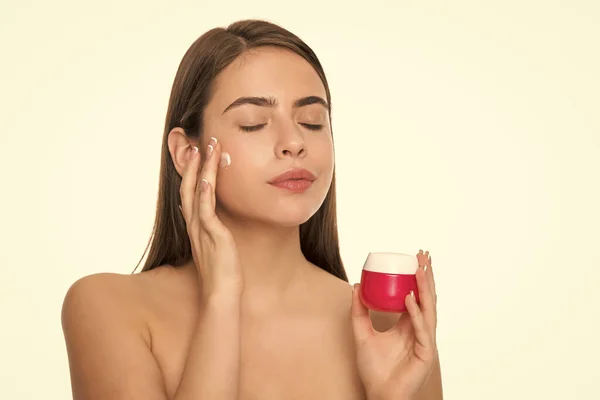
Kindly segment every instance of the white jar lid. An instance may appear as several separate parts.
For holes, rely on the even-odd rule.
[[[373,272],[393,274],[415,274],[418,268],[418,261],[416,256],[401,253],[387,252],[372,252],[368,254],[362,270]]]

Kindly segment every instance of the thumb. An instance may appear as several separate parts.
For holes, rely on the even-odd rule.
[[[360,297],[360,284],[356,283],[353,288],[351,311],[351,317],[355,341],[357,348],[362,346],[375,332],[373,327],[371,321],[368,309],[363,303]]]

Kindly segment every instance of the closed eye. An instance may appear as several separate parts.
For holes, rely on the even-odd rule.
[[[310,124],[302,123],[300,124],[308,129],[316,131],[321,130],[323,127],[323,125],[317,124]]]
[[[258,131],[263,128],[267,124],[258,124],[260,125],[248,126],[240,126],[240,129],[245,132],[253,132]],[[300,125],[310,130],[317,131],[322,129],[324,125],[318,124],[313,124],[301,123]]]
[[[240,126],[240,129],[245,132],[253,132],[261,129],[267,124],[259,124],[261,125],[249,126]]]

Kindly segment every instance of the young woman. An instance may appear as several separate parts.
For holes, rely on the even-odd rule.
[[[436,345],[436,297],[429,253],[418,252],[420,267],[417,273],[421,305],[409,295],[406,299],[408,313],[400,315],[369,312],[348,280],[339,254],[336,222],[334,156],[330,114],[331,98],[325,74],[315,54],[302,40],[282,28],[268,22],[249,20],[208,31],[193,44],[183,58],[173,84],[164,133],[156,220],[147,260],[140,274],[97,274],[80,279],[69,289],[64,302],[62,320],[69,359],[74,399],[180,400],[295,399],[442,400],[441,380]]]

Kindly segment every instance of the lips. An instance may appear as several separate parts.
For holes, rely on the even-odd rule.
[[[286,190],[286,191],[299,194],[304,192],[310,188],[316,179],[315,175],[305,169],[299,168],[295,168],[286,171],[279,175],[269,181],[270,184],[278,188]]]
[[[269,183],[274,184],[281,183],[285,181],[301,181],[301,180],[313,182],[316,178],[314,174],[307,170],[302,168],[294,168],[289,170],[288,170],[281,174],[270,180]]]

